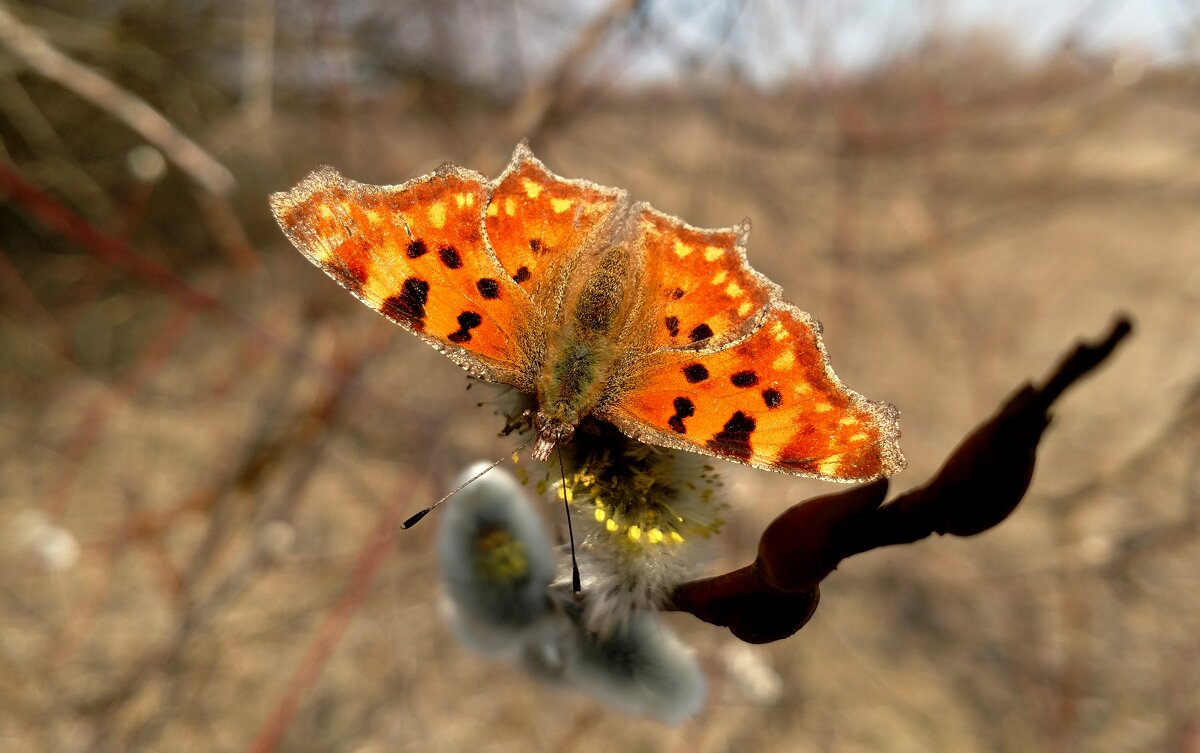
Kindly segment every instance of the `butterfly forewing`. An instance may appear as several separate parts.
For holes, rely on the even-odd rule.
[[[315,264],[374,309],[435,345],[478,376],[527,388],[523,332],[537,322],[527,297],[501,268],[483,241],[481,218],[489,200],[490,183],[471,171],[448,167],[400,186],[380,187],[348,181],[330,167],[317,170],[291,191],[271,196],[272,211],[291,241]]]

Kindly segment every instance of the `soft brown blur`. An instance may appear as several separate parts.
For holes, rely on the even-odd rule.
[[[934,36],[861,77],[817,71],[764,95],[740,78],[731,46],[823,33],[786,3],[737,3],[728,35],[701,42],[665,22],[656,2],[610,2],[598,17],[546,0],[503,12],[486,2],[176,2],[0,2],[0,628],[0,751],[267,751],[461,751],[1200,751],[1200,78],[1194,66],[1143,67],[1138,57],[1069,46],[1035,66],[1009,53],[1012,30]],[[678,729],[613,713],[577,694],[547,691],[515,669],[471,655],[439,621],[434,515],[409,532],[394,523],[436,498],[471,460],[500,457],[515,445],[455,365],[359,304],[291,249],[269,217],[266,198],[324,162],[363,182],[398,183],[449,160],[495,176],[521,137],[558,173],[622,187],[697,226],[753,221],[750,261],[822,322],[835,369],[852,388],[900,407],[909,469],[892,481],[894,493],[924,481],[958,440],[1023,380],[1043,375],[1077,337],[1100,335],[1118,309],[1131,313],[1138,329],[1109,366],[1071,392],[1057,409],[1027,501],[999,529],[973,539],[937,539],[852,558],[824,583],[815,619],[793,639],[748,651],[781,681],[781,695],[750,692],[729,633],[676,614],[669,621],[699,651],[712,682],[707,710]],[[732,515],[711,573],[749,562],[763,525],[785,507],[832,486],[727,465]],[[640,90],[621,79],[651,49],[674,64],[677,83]],[[483,68],[466,40],[492,39],[500,71]]]

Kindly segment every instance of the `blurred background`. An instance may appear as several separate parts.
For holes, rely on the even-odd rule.
[[[190,0],[0,1],[0,751],[606,751],[1200,751],[1200,8],[1187,0],[1001,3],[997,0],[641,0],[486,2],[482,0]],[[1100,335],[1118,310],[1131,313],[1138,329],[1113,362],[1060,403],[1027,501],[1005,525],[974,540],[933,540],[853,558],[824,583],[822,607],[801,634],[753,649],[685,615],[668,620],[698,652],[712,683],[706,711],[679,728],[616,714],[579,695],[548,692],[513,668],[476,658],[439,621],[434,519],[401,533],[395,523],[436,498],[468,462],[505,455],[514,443],[455,365],[355,302],[291,248],[270,219],[265,199],[324,162],[365,183],[399,183],[449,160],[495,176],[522,137],[555,172],[619,187],[700,227],[753,219],[750,261],[822,322],[835,369],[851,387],[900,407],[909,469],[892,481],[896,491],[922,483],[962,436],[1022,381],[1043,375],[1076,338]],[[784,507],[835,487],[723,464],[732,511],[712,573],[748,562],[762,527]]]

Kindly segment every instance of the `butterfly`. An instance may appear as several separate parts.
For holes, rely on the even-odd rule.
[[[889,404],[869,401],[843,385],[830,367],[819,325],[809,314],[781,300],[781,289],[747,264],[748,221],[725,229],[700,229],[633,199],[625,191],[552,174],[522,141],[501,177],[494,180],[450,163],[398,186],[374,186],[348,180],[331,167],[320,167],[291,190],[271,195],[270,206],[284,233],[305,256],[364,303],[434,347],[475,377],[512,386],[535,398],[533,457],[544,461],[589,416],[609,423],[639,442],[709,455],[768,470],[845,481],[869,480],[893,474],[905,466],[898,444],[898,411]]]

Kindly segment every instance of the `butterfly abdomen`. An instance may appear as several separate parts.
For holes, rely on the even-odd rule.
[[[559,405],[568,406],[567,414],[560,417],[567,421],[571,414],[577,414],[581,412],[580,398],[589,392],[596,379],[598,360],[598,353],[591,343],[580,339],[571,339],[565,342],[553,364],[551,382],[546,391],[544,408],[556,412],[555,407]]]
[[[554,436],[567,438],[578,423],[597,408],[610,381],[610,373],[614,367],[614,344],[629,315],[626,298],[628,249],[621,244],[602,251],[585,276],[570,285],[562,308],[561,327],[554,329],[548,344],[537,395],[539,407],[539,431],[543,440],[535,450],[535,457],[546,453]]]

